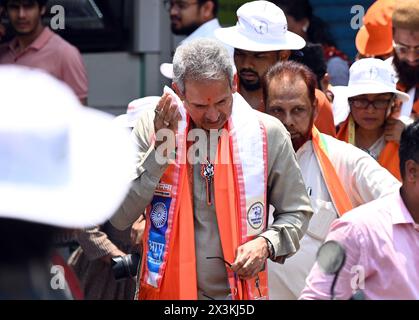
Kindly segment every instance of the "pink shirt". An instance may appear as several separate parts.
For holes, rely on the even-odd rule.
[[[335,240],[342,244],[346,251],[346,262],[339,274],[335,289],[336,299],[349,299],[356,289],[361,289],[367,299],[381,300],[386,299],[419,299],[419,231],[412,217],[406,207],[399,193],[393,194],[361,206],[346,214],[341,218],[334,221],[326,241]],[[300,299],[330,299],[330,290],[334,276],[323,274],[316,262],[306,281],[306,286],[302,292]]]
[[[17,49],[18,43],[16,38],[9,43],[0,46],[0,64],[15,64],[42,69],[69,85],[80,99],[87,99],[88,87],[87,73],[81,56],[77,48],[73,46],[52,31],[46,26],[37,39],[24,50],[18,54]]]

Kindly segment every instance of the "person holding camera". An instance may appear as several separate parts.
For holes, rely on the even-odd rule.
[[[80,245],[74,253],[70,257],[68,262],[80,280],[80,284],[84,293],[85,299],[92,300],[133,300],[135,292],[136,284],[135,278],[137,273],[139,259],[141,252],[141,248],[140,244],[144,230],[145,220],[144,215],[141,215],[134,224],[132,228],[124,231],[120,231],[116,229],[108,222],[101,226],[97,226],[80,231],[77,236],[77,240]]]
[[[14,65],[0,67],[0,150],[0,253],[0,299],[43,299],[71,299],[73,278],[71,273],[55,250],[55,236],[63,229],[86,228],[106,222],[123,200],[129,188],[131,174],[129,167],[134,157],[134,151],[127,133],[114,125],[112,117],[102,112],[83,107],[77,97],[67,85],[42,71]],[[106,145],[94,146],[100,136],[106,140]],[[86,197],[90,190],[97,192]]]

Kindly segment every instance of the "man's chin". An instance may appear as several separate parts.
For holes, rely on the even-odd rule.
[[[260,89],[261,89],[261,85],[260,81],[257,80],[257,81],[250,82],[242,79],[241,77],[240,79],[240,86],[241,86],[247,91],[256,91]]]
[[[180,24],[172,23],[171,26],[171,30],[174,35],[183,35],[188,36],[193,33],[197,28],[198,30],[199,25],[195,24],[188,26],[183,26]]]
[[[298,137],[291,138],[292,144],[295,152],[299,150],[307,141],[308,139],[306,137],[302,137],[300,134]]]
[[[410,88],[418,84],[419,80],[419,64],[413,65],[405,61],[400,60],[397,56],[394,56],[393,63],[397,72],[399,77],[399,81],[409,89]]]

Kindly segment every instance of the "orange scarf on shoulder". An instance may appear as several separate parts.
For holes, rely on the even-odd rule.
[[[401,182],[401,177],[399,165],[400,161],[398,152],[399,148],[399,144],[395,142],[391,141],[392,142],[387,142],[385,146],[381,152],[377,160],[380,165],[388,170],[395,177]],[[344,122],[339,130],[337,137],[339,140],[344,141],[356,146],[355,133],[355,123],[351,115],[350,115],[345,122]]]
[[[314,152],[318,161],[322,174],[324,180],[330,196],[334,205],[339,216],[341,216],[345,213],[353,209],[353,206],[331,161],[328,155],[327,143],[322,135],[315,126],[313,126],[312,133],[312,141]]]
[[[419,117],[419,99],[416,99],[413,104],[412,113],[417,117]],[[397,85],[397,89],[403,92],[407,93],[409,91],[408,88],[399,82]],[[416,89],[417,91],[418,86],[417,84]]]
[[[169,165],[162,177],[147,212],[147,219],[143,245],[143,256],[138,299],[181,300],[194,300],[198,298],[195,244],[194,219],[191,186],[188,178],[187,149],[186,138],[190,121],[188,116],[185,130],[178,138],[176,162]],[[214,171],[214,188],[217,219],[224,259],[231,263],[235,260],[237,247],[253,239],[265,229],[267,224],[266,194],[267,184],[267,149],[265,128],[258,122],[256,125],[261,135],[259,142],[263,141],[255,159],[261,159],[266,164],[256,163],[258,169],[251,171],[245,168],[250,165],[239,160],[243,146],[234,140],[243,137],[234,134],[241,130],[248,130],[250,135],[256,133],[246,127],[242,129],[234,127],[234,122],[231,118],[226,126],[228,134],[222,134],[218,146]],[[258,278],[249,280],[241,280],[226,266],[232,299],[237,300],[268,298],[267,267],[259,273]],[[232,119],[241,107],[252,108],[246,104],[244,107],[241,96],[235,98],[239,105],[233,111]],[[258,181],[259,185],[249,189],[248,181]],[[248,147],[244,143],[244,155],[249,153],[255,146]],[[244,117],[247,121],[259,121],[254,118]],[[243,142],[249,141],[246,137]],[[247,109],[240,111],[245,113]],[[261,195],[260,190],[264,190]]]

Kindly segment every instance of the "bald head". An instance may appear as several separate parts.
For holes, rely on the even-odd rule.
[[[296,150],[308,140],[310,136],[317,104],[315,96],[315,77],[309,69],[302,65],[295,62],[280,62],[270,69],[264,78],[263,85],[265,108],[267,113],[277,118],[282,122],[289,132],[295,149]]]

